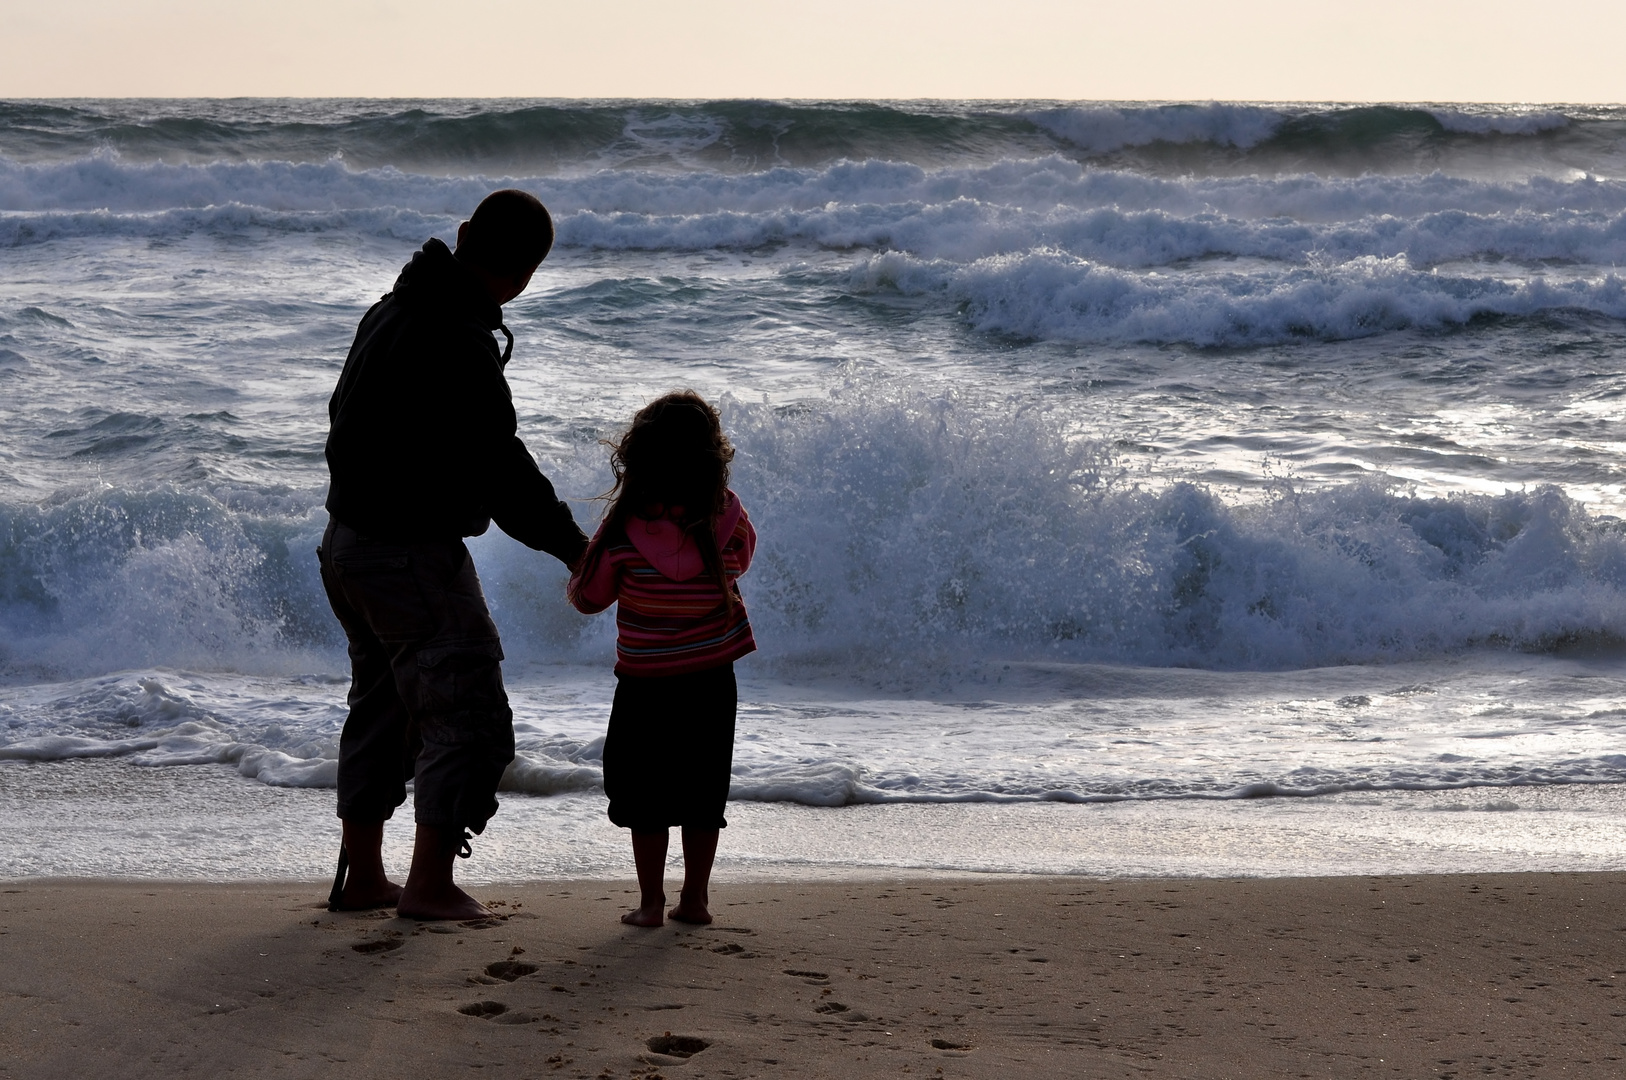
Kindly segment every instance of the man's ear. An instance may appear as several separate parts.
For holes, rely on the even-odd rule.
[[[461,247],[464,241],[467,229],[469,225],[469,221],[463,221],[459,226],[457,231],[456,246]]]

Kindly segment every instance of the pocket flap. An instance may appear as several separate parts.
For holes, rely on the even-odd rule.
[[[404,552],[394,553],[372,552],[348,552],[341,555],[336,555],[331,559],[335,566],[344,571],[354,573],[360,573],[405,570],[409,564],[409,555]]]
[[[442,645],[421,649],[417,653],[418,667],[454,670],[465,670],[480,667],[506,659],[499,642],[484,641],[479,642]]]

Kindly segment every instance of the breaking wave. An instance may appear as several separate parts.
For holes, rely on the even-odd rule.
[[[732,401],[726,419],[740,449],[736,483],[765,537],[747,592],[766,663],[789,666],[866,658],[881,665],[966,656],[1266,669],[1439,656],[1482,645],[1542,649],[1580,638],[1626,638],[1626,540],[1617,521],[1595,518],[1556,489],[1431,499],[1374,484],[1285,493],[1257,505],[1236,505],[1193,483],[1150,489],[1117,471],[1108,452],[1078,431],[1063,411],[1020,401],[971,402],[957,394],[864,384],[837,391],[823,404],[781,409]],[[233,492],[93,490],[46,507],[6,507],[0,530],[0,616],[9,668],[75,674],[154,665],[246,672],[298,671],[339,660],[341,644],[319,584],[313,551],[325,520],[316,495],[251,500]],[[601,661],[609,653],[610,624],[579,618],[558,601],[563,576],[553,564],[493,534],[474,543],[514,659]],[[549,467],[563,490],[587,494],[602,484],[596,447]]]

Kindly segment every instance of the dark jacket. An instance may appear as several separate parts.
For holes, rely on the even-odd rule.
[[[431,239],[402,271],[393,288],[363,317],[329,406],[331,425],[325,451],[332,479],[326,503],[330,515],[367,537],[402,544],[483,534],[492,520],[505,532],[529,546],[573,563],[588,541],[516,433],[517,419],[503,371],[508,351],[499,351],[492,331],[503,330],[500,307],[439,240]]]

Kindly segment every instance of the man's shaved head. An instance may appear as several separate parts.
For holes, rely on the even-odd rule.
[[[548,211],[534,195],[517,189],[503,189],[492,193],[482,200],[460,234],[456,252],[459,259],[499,277],[520,277],[535,269],[550,251],[554,240],[554,227]]]

